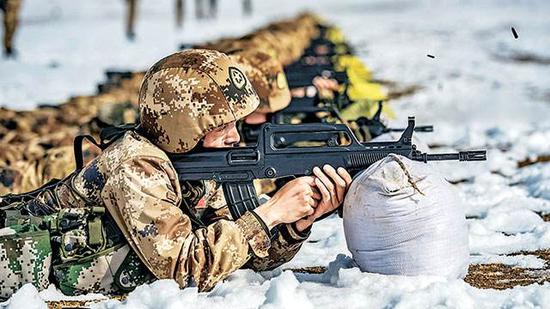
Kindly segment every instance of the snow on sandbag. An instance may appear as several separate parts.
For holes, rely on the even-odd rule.
[[[347,194],[344,204],[344,229],[348,248],[362,271],[384,274],[405,275],[433,275],[451,278],[463,278],[467,273],[469,257],[468,234],[464,211],[458,196],[450,184],[427,163],[413,161],[398,155],[389,155],[356,176]]]

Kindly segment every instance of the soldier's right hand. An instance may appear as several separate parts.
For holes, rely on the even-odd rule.
[[[314,177],[304,176],[295,179],[287,183],[267,202],[254,210],[263,220],[270,229],[281,223],[292,223],[302,218],[313,214],[314,210],[317,205],[317,201],[320,200],[320,195],[316,188]]]

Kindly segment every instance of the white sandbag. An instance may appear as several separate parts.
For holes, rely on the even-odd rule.
[[[401,156],[391,155],[374,164],[356,176],[347,194],[344,204],[344,227],[347,245],[359,267],[364,271],[385,274],[408,275],[435,275],[450,278],[462,278],[467,274],[469,260],[468,233],[463,206],[457,194],[448,182],[427,163],[413,161]]]

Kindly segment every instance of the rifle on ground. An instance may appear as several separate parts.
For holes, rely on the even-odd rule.
[[[191,180],[214,180],[221,183],[230,212],[235,219],[260,205],[252,182],[255,179],[311,175],[314,167],[327,164],[337,167],[344,167],[353,175],[390,154],[402,155],[412,160],[425,162],[446,160],[473,161],[486,160],[486,151],[463,151],[455,153],[429,154],[418,151],[412,141],[415,124],[414,117],[409,117],[409,124],[399,140],[388,142],[374,142],[360,143],[346,125],[340,124],[331,125],[327,124],[278,125],[268,123],[264,124],[259,135],[257,145],[244,147],[213,149],[202,149],[183,154],[172,154],[170,158],[177,173],[180,181]]]

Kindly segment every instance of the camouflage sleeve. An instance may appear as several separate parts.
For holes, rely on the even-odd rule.
[[[276,238],[272,241],[271,246],[268,251],[268,256],[262,257],[256,255],[252,255],[251,259],[247,262],[246,267],[253,269],[257,271],[270,270],[275,268],[291,260],[296,254],[301,247],[303,243],[310,235],[310,227],[306,231],[298,232],[292,224],[280,225]]]
[[[247,213],[236,221],[219,220],[205,227],[193,230],[190,218],[182,212],[178,206],[181,199],[181,193],[175,172],[169,161],[153,157],[139,157],[124,163],[113,171],[106,183],[102,192],[103,200],[132,247],[155,276],[160,279],[173,278],[183,287],[192,282],[198,286],[201,291],[210,289],[218,282],[237,269],[243,266],[249,258],[249,247],[256,256],[267,256],[270,245],[270,239],[263,229],[262,224],[253,214]]]
[[[302,244],[309,236],[310,232],[310,228],[305,231],[298,232],[292,224],[287,224],[279,226],[279,231],[274,239],[271,240],[271,246],[266,256],[259,256],[253,252],[249,261],[246,265],[246,267],[259,271],[273,269],[289,261],[296,255]],[[223,190],[219,187],[213,197],[207,202],[208,208],[202,218],[204,222],[213,222],[222,219],[230,219],[231,216],[225,201]]]

